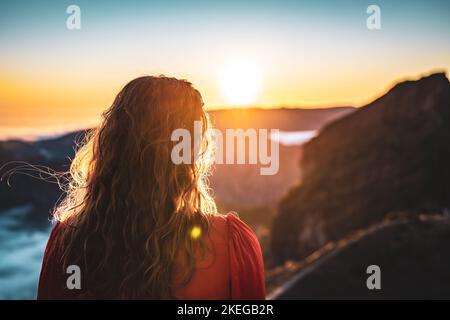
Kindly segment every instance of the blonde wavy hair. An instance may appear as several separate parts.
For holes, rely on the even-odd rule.
[[[209,118],[204,109],[201,95],[188,81],[166,77],[144,76],[131,81],[119,92],[112,105],[103,115],[103,120],[99,128],[91,131],[77,152],[72,162],[65,197],[55,209],[54,219],[62,225],[57,235],[55,249],[61,258],[63,267],[76,264],[81,267],[83,278],[83,297],[92,297],[141,299],[170,298],[174,287],[172,273],[175,261],[182,256],[183,265],[186,272],[183,283],[188,283],[195,269],[195,255],[199,246],[203,252],[207,249],[205,238],[208,232],[208,215],[217,213],[215,202],[210,195],[207,180],[213,153],[211,138],[208,134]],[[194,158],[194,140],[191,144],[193,161],[189,164],[175,165],[171,160],[171,151],[176,142],[171,141],[171,133],[178,128],[188,129],[194,139],[194,121],[202,121],[202,130],[199,156]]]

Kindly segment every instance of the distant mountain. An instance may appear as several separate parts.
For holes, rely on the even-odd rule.
[[[326,124],[331,122],[355,110],[353,107],[331,107],[333,108],[311,109],[283,108],[277,109],[242,108],[215,110],[209,112],[213,121],[214,126],[221,129],[228,128],[254,128],[277,129],[284,131],[298,131],[317,130],[321,128]]]
[[[269,205],[273,207],[282,194],[299,180],[299,168],[297,164],[300,156],[300,147],[280,147],[280,174],[273,176],[259,176],[259,165],[217,165],[211,178],[212,185],[222,210],[238,210],[242,207],[246,208]],[[276,128],[284,131],[297,130],[317,130],[327,123],[354,110],[352,108],[342,107],[326,109],[275,109],[271,110],[253,109],[224,110],[210,111],[211,117],[216,127],[222,130],[228,128]],[[55,138],[31,142],[18,140],[0,141],[0,167],[11,161],[22,161],[33,165],[37,165],[60,171],[68,170],[76,145],[75,141],[81,142],[84,136],[84,131],[77,131]],[[19,206],[32,206],[29,215],[26,219],[26,223],[32,226],[48,225],[48,219],[52,208],[62,193],[56,184],[46,182],[41,179],[34,179],[22,174],[12,174],[10,183],[11,187],[4,181],[0,182],[0,211]],[[1,176],[10,168],[17,167],[20,163],[11,163],[0,172]],[[261,221],[261,215],[255,219]],[[37,172],[26,171],[28,174]]]
[[[236,210],[240,208],[249,208],[257,206],[265,206],[276,202],[292,186],[300,180],[300,169],[298,165],[301,154],[301,148],[297,146],[280,146],[280,169],[278,174],[270,176],[261,176],[259,171],[260,165],[216,165],[211,178],[211,184],[220,201],[226,204],[225,210]],[[325,125],[353,111],[352,107],[335,107],[337,108],[315,109],[241,109],[217,110],[210,112],[214,127],[223,130],[230,128],[278,129],[282,131],[296,131],[319,130]]]
[[[24,226],[37,227],[47,226],[51,210],[60,196],[61,191],[56,183],[55,179],[44,180],[48,175],[43,174],[41,179],[32,178],[28,175],[39,176],[39,172],[32,169],[30,165],[39,166],[44,170],[55,170],[61,172],[69,170],[70,161],[74,155],[75,141],[80,141],[84,135],[83,132],[73,132],[54,139],[31,142],[16,140],[4,141],[0,142],[0,167],[4,166],[0,172],[0,176],[4,175],[10,169],[16,168],[16,172],[9,177],[4,176],[4,180],[0,182],[0,211],[21,206],[32,206],[24,222]],[[21,167],[25,164],[25,168]]]
[[[279,205],[279,214],[274,220],[272,232],[272,252],[278,262],[290,259],[301,259],[328,242],[337,240],[358,229],[367,227],[398,211],[416,212],[439,211],[450,206],[450,84],[444,73],[437,73],[416,81],[405,81],[396,85],[382,97],[323,128],[318,136],[304,145],[301,163],[302,181],[300,185],[292,189]]]

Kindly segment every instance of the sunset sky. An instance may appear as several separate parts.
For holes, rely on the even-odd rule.
[[[393,81],[408,77],[415,77],[433,70],[448,70],[450,66],[450,1],[343,1],[338,4],[334,1],[229,1],[220,4],[209,1],[96,1],[10,1],[1,1],[0,9],[0,127],[24,127],[59,123],[64,127],[93,120],[109,105],[120,88],[128,81],[137,76],[149,74],[162,74],[189,79],[202,93],[208,108],[226,107],[237,104],[249,104],[267,107],[278,106],[324,107],[339,105],[362,105],[386,90]],[[69,30],[66,26],[66,8],[73,3],[81,8],[81,30]],[[366,26],[367,6],[375,3],[381,8],[381,30],[369,30]]]

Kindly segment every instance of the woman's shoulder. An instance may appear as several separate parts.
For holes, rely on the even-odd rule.
[[[229,211],[228,213],[224,214],[219,213],[215,214],[212,214],[208,215],[208,219],[210,223],[211,224],[215,226],[219,226],[223,228],[227,228],[229,224],[236,225],[243,227],[247,226],[239,217],[238,213],[234,211]]]
[[[265,295],[264,276],[264,267],[261,249],[259,242],[255,234],[249,226],[238,217],[237,213],[230,212],[224,215],[220,215],[212,216],[210,221],[214,230],[218,230],[221,234],[225,234],[228,248],[231,280],[231,294],[233,299],[264,299]]]
[[[229,237],[233,237],[238,236],[242,240],[254,241],[258,242],[256,236],[252,230],[245,222],[241,220],[236,212],[231,211],[226,214],[217,214],[209,216],[209,221],[214,231],[217,231],[222,234],[225,234]]]
[[[60,234],[62,227],[63,229],[63,225],[61,222],[57,221],[55,221],[53,226],[51,230],[47,244],[47,246],[46,250],[47,252],[56,240],[57,236]]]
[[[210,234],[214,243],[217,244],[226,244],[228,248],[229,254],[231,259],[235,258],[242,261],[241,257],[244,257],[244,260],[251,259],[259,263],[262,259],[262,253],[259,241],[253,231],[245,222],[241,220],[236,212],[231,211],[226,214],[218,214],[210,217]]]

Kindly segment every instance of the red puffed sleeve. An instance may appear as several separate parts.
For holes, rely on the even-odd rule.
[[[52,229],[45,251],[40,274],[37,297],[38,300],[47,299],[66,299],[70,298],[65,289],[64,291],[65,277],[64,279],[65,274],[60,262],[60,259],[56,256],[54,248],[55,244],[55,239],[62,224],[58,223]]]
[[[255,235],[252,230],[233,213],[229,213],[227,217],[229,237],[229,252],[230,264],[231,286],[231,298],[234,300],[265,300],[265,281],[263,260],[260,245]]]

